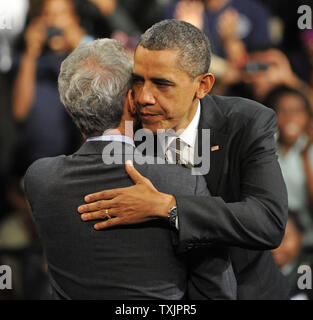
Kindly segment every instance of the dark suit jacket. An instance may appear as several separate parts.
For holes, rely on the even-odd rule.
[[[51,283],[55,293],[59,298],[86,299],[180,299],[185,297],[188,277],[191,294],[190,298],[199,299],[209,298],[214,299],[236,299],[236,283],[230,262],[228,249],[218,247],[194,250],[186,255],[178,256],[175,252],[172,242],[176,234],[170,229],[168,221],[156,220],[139,225],[125,226],[99,231],[93,229],[95,221],[82,222],[76,208],[83,202],[84,195],[106,189],[131,186],[134,182],[128,177],[123,164],[104,164],[103,159],[109,160],[110,148],[103,152],[104,147],[108,146],[108,142],[87,142],[73,155],[38,160],[28,170],[25,177],[25,187],[48,263]],[[173,165],[142,165],[136,167],[142,174],[150,179],[159,190],[170,193],[179,188],[180,192],[191,195],[209,195],[204,179],[190,175],[190,170]],[[116,154],[125,155],[125,144],[115,142]]]
[[[250,100],[234,97],[207,96],[201,102],[201,114],[199,126],[199,152],[210,152],[210,150],[201,150],[201,129],[211,129],[210,135],[211,147],[220,146],[210,153],[210,171],[205,177],[211,196],[201,198],[192,196],[185,197],[175,194],[178,209],[179,223],[180,250],[186,250],[206,245],[219,244],[233,246],[231,250],[231,258],[238,283],[238,299],[287,299],[289,288],[285,279],[276,266],[269,250],[278,247],[283,237],[287,216],[287,195],[285,186],[277,159],[274,135],[277,129],[275,113],[270,109]]]

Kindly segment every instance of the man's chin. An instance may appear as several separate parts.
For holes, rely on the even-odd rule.
[[[160,122],[160,123],[149,124],[142,122],[142,128],[145,130],[152,132],[153,134],[157,134],[159,130],[160,131],[166,131],[172,128],[169,128],[171,127],[165,125],[165,124]]]

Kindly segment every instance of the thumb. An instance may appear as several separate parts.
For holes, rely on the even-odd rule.
[[[125,167],[128,174],[131,178],[136,184],[141,183],[144,181],[145,177],[140,174],[136,169],[133,164],[132,161],[128,160],[129,161],[126,161]]]

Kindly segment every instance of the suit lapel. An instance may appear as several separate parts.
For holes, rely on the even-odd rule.
[[[205,152],[210,152],[210,168],[209,173],[205,177],[210,192],[214,195],[218,194],[221,178],[226,159],[226,149],[228,138],[226,131],[226,118],[219,109],[212,96],[207,95],[206,97],[201,100],[201,114],[198,129],[198,138],[196,141],[198,144],[199,155],[201,155]],[[207,148],[210,150],[202,150],[203,143],[202,142],[203,135],[202,133],[202,129],[210,129],[210,146]]]

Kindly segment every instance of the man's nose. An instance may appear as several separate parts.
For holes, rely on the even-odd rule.
[[[138,101],[140,105],[144,106],[147,105],[154,105],[155,103],[155,98],[151,87],[150,86],[145,84],[141,89],[139,93]]]

